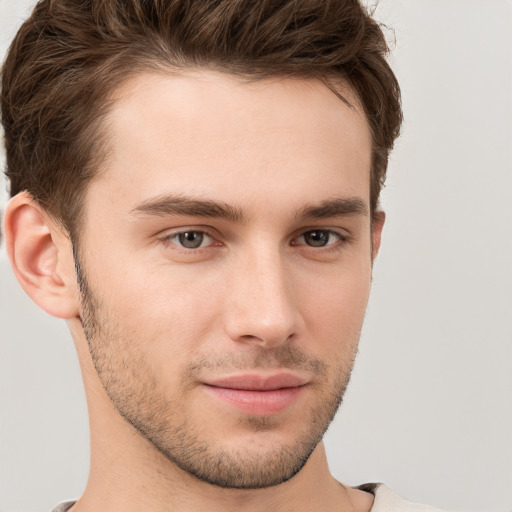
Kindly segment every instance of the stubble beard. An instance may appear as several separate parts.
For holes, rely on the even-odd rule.
[[[356,348],[347,360],[338,362],[336,367],[308,357],[293,346],[282,346],[270,356],[252,357],[250,361],[227,356],[214,362],[206,358],[189,365],[188,376],[210,365],[231,370],[282,367],[293,369],[306,368],[317,375],[322,386],[314,406],[308,414],[303,414],[310,419],[292,444],[279,446],[270,450],[244,448],[240,450],[213,446],[203,434],[209,426],[193,424],[188,417],[180,417],[181,405],[167,398],[165,389],[158,380],[137,341],[124,336],[121,324],[113,318],[91,290],[75,252],[75,266],[81,294],[81,319],[91,358],[103,388],[117,411],[134,429],[173,464],[202,481],[222,488],[241,489],[256,489],[278,485],[290,479],[303,468],[333,419],[341,403],[348,384],[355,357]],[[274,428],[276,420],[272,417],[245,416],[241,421],[243,429],[263,436]]]

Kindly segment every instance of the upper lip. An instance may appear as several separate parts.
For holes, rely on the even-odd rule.
[[[249,374],[234,375],[210,380],[205,380],[203,383],[210,386],[232,389],[259,391],[266,391],[303,386],[306,384],[306,380],[296,375],[288,373],[278,373],[269,375]]]

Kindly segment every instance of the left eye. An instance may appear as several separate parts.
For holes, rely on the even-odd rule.
[[[195,249],[207,246],[207,245],[211,244],[213,239],[206,233],[201,231],[184,231],[175,234],[169,237],[168,240],[187,249]]]
[[[330,230],[312,230],[304,233],[298,237],[298,243],[307,245],[313,247],[323,247],[334,244],[342,239],[342,237],[340,234]]]

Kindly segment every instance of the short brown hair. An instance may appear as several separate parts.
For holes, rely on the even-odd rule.
[[[108,111],[110,95],[120,83],[135,73],[148,68],[177,69],[190,67],[211,68],[251,78],[263,78],[272,76],[309,77],[325,80],[344,80],[356,92],[369,122],[373,138],[370,202],[372,213],[377,210],[380,191],[385,178],[389,153],[399,132],[402,116],[398,83],[386,60],[388,47],[381,29],[357,0],[41,0],[15,36],[3,67],[1,104],[11,196],[25,190],[73,235],[77,235],[82,203],[87,184],[97,171],[103,157],[101,119]]]

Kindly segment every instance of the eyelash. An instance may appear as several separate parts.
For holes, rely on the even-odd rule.
[[[304,231],[290,242],[290,246],[297,246],[302,245],[311,250],[320,250],[323,252],[334,252],[339,250],[350,241],[350,237],[346,234],[330,229],[319,229],[317,228]],[[215,243],[215,237],[206,230],[196,229],[184,230],[175,232],[164,237],[162,241],[167,244],[171,244],[175,246],[180,250],[187,252],[198,252],[202,250],[206,250],[215,245],[221,246],[220,242]],[[205,246],[200,245],[197,247],[185,247],[177,241],[172,241],[187,234],[191,234],[200,235],[204,237],[209,237],[214,243],[210,243]],[[315,233],[327,234],[329,238],[334,237],[335,241],[322,246],[309,245],[305,242],[301,243],[296,242],[296,240],[303,238],[307,235]],[[201,239],[201,244],[204,242]]]

